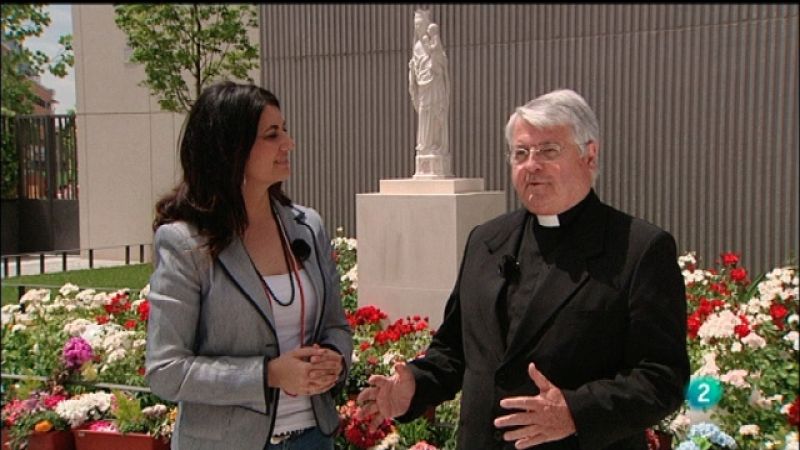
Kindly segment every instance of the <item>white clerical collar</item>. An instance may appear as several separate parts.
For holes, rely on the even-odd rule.
[[[544,227],[553,228],[560,226],[558,215],[537,215],[537,219],[539,224]]]

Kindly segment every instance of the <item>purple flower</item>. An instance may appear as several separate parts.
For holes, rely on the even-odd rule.
[[[87,361],[91,360],[93,357],[93,352],[89,343],[81,337],[71,337],[65,345],[62,351],[62,357],[67,368],[70,369],[75,369],[80,367]]]

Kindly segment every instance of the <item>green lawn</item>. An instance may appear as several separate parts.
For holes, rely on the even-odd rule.
[[[10,277],[2,280],[2,291],[0,297],[2,305],[11,304],[18,302],[18,286],[45,287],[52,287],[59,288],[65,284],[71,283],[83,288],[107,288],[111,290],[123,288],[140,289],[147,285],[152,270],[152,263],[104,268],[86,269],[38,275],[28,275],[16,277]]]

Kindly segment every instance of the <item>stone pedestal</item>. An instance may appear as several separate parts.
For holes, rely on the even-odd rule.
[[[416,180],[452,179],[452,174],[451,170],[452,164],[452,157],[449,155],[416,155],[415,162],[416,169],[412,179]],[[470,179],[473,180],[483,180],[481,179]]]
[[[380,180],[380,193],[358,194],[356,201],[356,221],[358,244],[358,293],[360,306],[372,304],[387,312],[391,321],[410,315],[428,316],[432,328],[438,328],[442,321],[445,304],[454,285],[469,232],[476,226],[505,212],[505,193],[501,191],[484,191],[484,179],[449,178],[432,180],[402,179]]]

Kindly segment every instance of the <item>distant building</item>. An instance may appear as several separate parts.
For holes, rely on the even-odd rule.
[[[55,114],[55,105],[59,102],[54,99],[55,91],[44,86],[40,82],[39,77],[29,77],[29,80],[33,83],[33,88],[32,90],[36,97],[34,101],[34,106],[33,115],[51,115]]]
[[[29,73],[32,71],[27,67],[22,65],[18,70],[24,73],[28,72],[27,77],[32,84],[32,91],[35,96],[32,115],[50,115],[55,114],[55,106],[58,102],[54,99],[55,91],[42,85],[40,77]],[[11,41],[5,41],[1,43],[3,58],[5,54],[18,45],[18,43]]]

